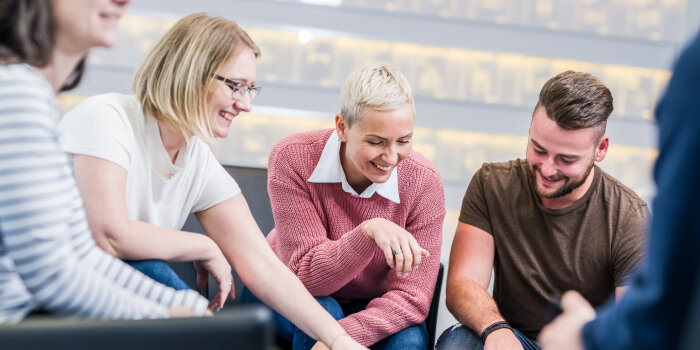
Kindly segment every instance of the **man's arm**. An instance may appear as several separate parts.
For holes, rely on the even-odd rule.
[[[487,327],[496,322],[505,320],[499,312],[495,301],[489,294],[487,290],[491,277],[495,253],[495,244],[492,236],[483,230],[465,223],[459,222],[451,249],[447,281],[446,300],[447,308],[457,319],[461,323],[480,335]],[[485,345],[486,349],[504,348],[513,349],[522,348],[521,344],[509,329],[500,329],[490,334]]]

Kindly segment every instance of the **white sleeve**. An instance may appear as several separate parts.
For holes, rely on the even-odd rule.
[[[118,100],[114,94],[95,96],[87,99],[79,104],[62,118],[58,125],[59,141],[62,149],[68,153],[92,156],[110,161],[128,170],[133,146],[133,131],[124,107],[120,105]]]
[[[205,170],[204,176],[202,178],[204,182],[201,194],[193,207],[192,212],[197,212],[205,210],[229,199],[240,193],[241,191],[237,183],[218,161],[208,147],[206,147],[206,152],[202,152],[203,165]]]

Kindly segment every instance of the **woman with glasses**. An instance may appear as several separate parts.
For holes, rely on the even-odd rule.
[[[56,127],[59,117],[54,94],[76,86],[80,79],[87,52],[96,46],[111,47],[116,39],[118,21],[129,0],[2,0],[0,4],[0,324],[17,323],[32,312],[106,319],[166,318],[170,316],[201,316],[207,312],[207,301],[194,291],[176,291],[152,281],[99,248],[91,236],[68,158],[58,144]]]
[[[234,297],[231,270],[232,264],[244,283],[260,295],[262,299],[315,338],[336,349],[361,348],[308,293],[300,282],[277,258],[267,244],[254,219],[238,186],[218,162],[205,142],[215,137],[227,137],[232,118],[251,109],[251,100],[261,90],[254,85],[259,49],[246,33],[232,21],[204,14],[193,14],[178,21],[153,48],[137,70],[134,82],[135,96],[112,93],[88,98],[65,116],[59,125],[62,148],[73,155],[75,174],[93,235],[102,248],[121,259],[135,261],[135,265],[154,278],[179,288],[188,288],[163,261],[195,261],[198,284],[206,283],[209,274],[217,281],[220,292],[210,303],[211,308],[220,310],[228,296]],[[180,231],[189,213],[195,213],[207,235]]]
[[[268,170],[268,186],[276,228],[266,237],[274,251],[300,279],[311,293],[339,322],[350,335],[360,343],[373,349],[430,349],[424,323],[429,310],[439,268],[442,228],[445,212],[442,182],[436,169],[427,159],[412,150],[415,109],[410,86],[401,72],[389,65],[373,65],[361,68],[350,74],[341,91],[341,111],[335,118],[335,129],[318,130],[291,135],[280,141],[270,152]],[[278,334],[292,342],[295,349],[309,349],[315,342],[291,323],[278,316]],[[244,288],[242,300],[256,302],[255,297]]]

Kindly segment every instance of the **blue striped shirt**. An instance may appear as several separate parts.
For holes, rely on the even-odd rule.
[[[40,307],[57,315],[112,319],[168,318],[166,306],[184,306],[193,310],[196,315],[201,315],[206,311],[207,301],[194,291],[175,291],[151,280],[97,247],[88,228],[80,196],[74,180],[68,158],[60,149],[55,127],[59,117],[53,90],[43,76],[26,65],[1,65],[0,70],[0,324],[20,322],[32,309]]]

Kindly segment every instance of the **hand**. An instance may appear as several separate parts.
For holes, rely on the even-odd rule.
[[[401,276],[405,277],[413,270],[419,266],[423,257],[429,256],[428,251],[420,247],[418,243],[415,239],[409,232],[392,222],[383,218],[375,218],[366,221],[363,228],[366,234],[375,241],[384,254],[388,265],[392,268],[396,267],[397,276]],[[395,254],[395,250],[400,250],[402,253]]]
[[[194,317],[193,313],[191,309],[186,307],[179,306],[177,307],[168,307],[167,310],[171,318]]]
[[[489,334],[484,345],[484,350],[523,350],[523,346],[511,330],[506,328],[502,328],[495,331]]]
[[[595,311],[591,305],[578,293],[574,291],[568,291],[563,296],[561,302],[563,312],[550,323],[543,328],[538,338],[543,350],[561,349],[584,350],[581,334],[584,324],[594,319],[596,315]]]
[[[352,349],[363,350],[368,350],[367,348],[354,341],[349,335],[345,334],[337,338],[332,345],[332,350],[343,350],[347,349],[354,350]],[[325,344],[318,340],[315,345],[310,350],[330,350]]]
[[[311,350],[328,350],[329,348],[324,344],[320,341],[317,341],[313,347],[312,346]]]
[[[201,288],[207,284],[210,273],[219,286],[219,292],[211,301],[208,308],[217,311],[221,309],[229,296],[235,300],[235,289],[233,286],[233,279],[230,265],[217,246],[215,246],[215,250],[212,258],[196,261],[194,263],[197,276],[197,287]]]

